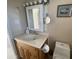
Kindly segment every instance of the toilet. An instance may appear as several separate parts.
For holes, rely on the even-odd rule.
[[[70,59],[70,48],[68,44],[59,42],[56,42],[55,46],[54,55],[53,53],[53,58],[51,59]]]

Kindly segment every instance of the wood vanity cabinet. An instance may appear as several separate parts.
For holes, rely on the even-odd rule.
[[[16,45],[19,55],[21,59],[48,59],[48,56],[45,54],[39,49],[31,46],[19,41],[16,41]]]

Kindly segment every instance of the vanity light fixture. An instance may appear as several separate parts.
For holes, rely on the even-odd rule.
[[[45,4],[47,1],[48,0],[44,0]]]
[[[49,0],[42,0],[44,1],[44,5],[45,4],[49,3]]]
[[[35,6],[37,3],[37,1],[34,1]]]
[[[29,6],[29,3],[26,3],[26,6]]]
[[[40,3],[42,3],[42,0],[37,1]]]
[[[41,0],[37,1],[25,3],[25,6],[30,6],[35,5],[42,4],[46,5],[49,1],[50,0]]]
[[[24,7],[27,5],[23,4]]]
[[[31,3],[30,1],[30,5],[33,5],[32,1]]]

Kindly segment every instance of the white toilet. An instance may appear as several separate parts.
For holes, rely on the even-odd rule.
[[[70,59],[70,49],[69,45],[64,43],[58,42],[56,42],[55,48],[54,52],[53,57],[52,59]]]

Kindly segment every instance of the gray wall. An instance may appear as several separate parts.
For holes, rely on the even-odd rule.
[[[15,54],[16,53],[15,44],[14,45],[14,40],[13,40],[15,36],[19,34],[24,32],[26,28],[26,18],[23,6],[22,6],[25,1],[26,0],[7,0],[7,27],[8,33],[10,37],[9,40],[10,38],[10,43],[13,45],[11,45],[14,49]],[[8,40],[7,39],[7,41],[8,41]],[[9,54],[9,53],[8,52],[8,54]]]
[[[23,3],[26,1],[24,0],[7,0],[7,10],[8,20],[7,18],[8,22],[7,20],[8,26],[8,30],[9,34],[13,35],[11,36],[13,40],[13,36],[14,37],[19,34],[24,32],[26,28],[26,18],[24,10]]]

